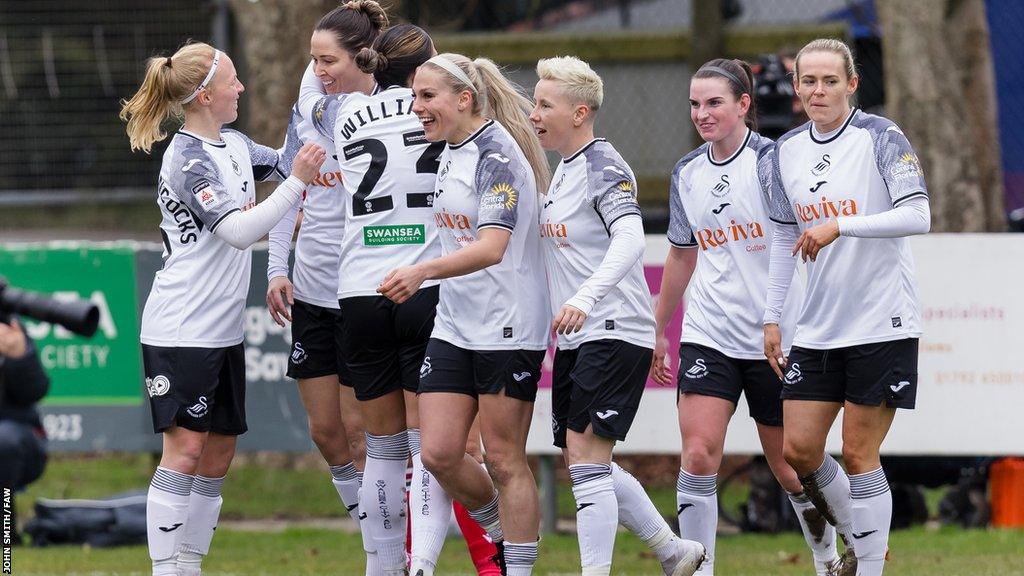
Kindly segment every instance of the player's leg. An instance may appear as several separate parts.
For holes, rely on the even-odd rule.
[[[223,484],[235,452],[237,436],[219,434],[212,431],[208,437],[197,469],[189,498],[187,519],[179,548],[177,565],[180,576],[199,576],[203,559],[209,552],[211,542],[217,526],[223,501],[221,493]]]
[[[469,514],[468,510],[458,502],[454,502],[453,511],[473,562],[479,576],[497,576],[501,574],[500,567],[495,564],[495,557],[498,552],[497,548],[485,531]],[[484,462],[478,413],[469,432],[466,447],[466,453],[482,466]]]
[[[406,391],[407,422],[412,464],[412,472],[409,497],[409,509],[411,529],[411,564],[410,575],[415,576],[432,576],[446,537],[451,517],[452,499],[433,474],[425,468],[422,454],[421,423],[416,394]],[[456,441],[461,433],[455,433],[455,444],[464,449],[465,443]]]
[[[856,558],[853,552],[852,519],[849,478],[836,461],[825,452],[826,438],[846,396],[845,355],[842,350],[814,350],[795,347],[791,351],[783,383],[783,454],[786,461],[797,473],[805,494],[828,522],[834,526],[847,548],[843,555],[844,573],[855,569]]]
[[[843,457],[849,475],[852,503],[853,531],[859,576],[878,576],[882,574],[887,547],[892,508],[892,495],[879,458],[880,447],[890,428],[897,408],[914,409],[916,399],[918,344],[917,338],[856,346],[848,349],[846,367],[848,383],[843,423]]]
[[[401,365],[396,344],[398,338],[393,325],[394,305],[384,297],[368,296],[339,299],[341,314],[344,319],[342,349],[348,379],[354,387],[366,433],[366,460],[361,497],[370,499],[373,504],[363,506],[372,539],[376,548],[379,565],[385,576],[401,575],[406,570],[405,540],[406,510],[405,474],[409,451]],[[370,489],[375,496],[370,498]]]
[[[783,432],[782,383],[765,360],[744,360],[742,365],[744,388],[751,417],[755,420],[762,448],[768,464],[779,483],[787,493],[806,541],[812,552],[816,571],[819,576],[825,576],[827,572],[838,560],[835,528],[828,523],[806,495],[795,470],[787,463],[783,455]]]
[[[610,572],[618,523],[618,506],[611,474],[611,458],[614,440],[599,437],[595,435],[590,425],[581,433],[570,428],[567,434],[567,463],[577,510],[577,529],[583,576],[607,576]]]
[[[537,558],[540,522],[539,497],[535,480],[527,460],[526,444],[544,358],[546,350],[505,350],[477,353],[474,358],[475,383],[479,392],[481,432],[486,449],[485,460],[490,477],[497,492],[496,499],[504,541],[494,540],[499,549],[498,562],[504,562],[508,575],[525,576],[531,574]],[[474,517],[487,529],[480,510],[472,510]]]
[[[247,430],[245,411],[245,374],[244,345],[240,343],[232,347],[202,352],[188,352],[196,364],[219,365],[215,389],[207,407],[201,399],[184,412],[207,425],[210,431],[197,469],[190,496],[188,518],[180,548],[178,566],[182,576],[199,576],[203,557],[208,554],[222,505],[221,488],[234,455],[237,438]]]
[[[163,448],[160,462],[152,478],[147,496],[147,538],[154,576],[176,575],[178,553],[188,517],[188,505],[193,483],[210,429],[209,400],[213,398],[219,380],[220,364],[214,350],[151,346],[143,344],[142,349],[147,391],[149,396],[154,432],[162,433]]]
[[[680,347],[680,366],[678,378],[679,399],[677,405],[682,444],[680,472],[677,481],[677,512],[681,536],[701,542],[707,550],[706,558],[698,573],[708,575],[714,573],[718,513],[717,476],[721,463],[727,427],[743,389],[741,361],[731,358],[712,348],[691,343],[683,343]]]
[[[163,430],[163,448],[161,460],[151,480],[147,496],[147,536],[149,553],[152,561],[152,572],[154,576],[178,576],[177,557],[188,516],[188,506],[193,483],[208,433],[189,430],[178,426],[174,426]]]

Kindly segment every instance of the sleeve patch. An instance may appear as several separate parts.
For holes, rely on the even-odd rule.
[[[510,210],[514,209],[518,201],[518,193],[509,183],[500,182],[493,185],[485,196],[481,199],[480,208],[487,210]]]
[[[191,188],[201,206],[205,209],[209,209],[220,203],[221,199],[215,188],[205,179],[200,181]]]
[[[918,158],[913,152],[907,152],[902,154],[898,160],[891,165],[890,170],[890,176],[897,182],[917,182],[923,175],[923,171]]]

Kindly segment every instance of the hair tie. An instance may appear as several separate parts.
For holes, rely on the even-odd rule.
[[[426,63],[435,65],[441,68],[447,72],[469,88],[475,94],[477,94],[477,89],[466,73],[454,62],[440,55],[438,55],[429,59]]]
[[[165,58],[164,66],[168,68],[172,68],[172,58],[169,56]]]
[[[698,70],[699,71],[704,70],[718,74],[740,87],[742,93],[746,93],[749,94],[753,87],[748,88],[736,75],[721,67],[717,66],[705,66]]]
[[[209,72],[203,80],[191,95],[181,101],[181,104],[188,104],[196,98],[201,90],[205,89],[215,74],[219,64],[222,53],[216,49]]]

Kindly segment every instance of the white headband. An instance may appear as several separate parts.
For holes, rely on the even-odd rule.
[[[476,95],[477,89],[466,73],[456,64],[450,60],[440,55],[438,55],[429,59],[426,63],[433,64],[443,69],[453,76],[468,87]]]
[[[196,98],[201,90],[205,89],[213,77],[216,72],[220,59],[222,53],[216,49],[211,66],[209,71],[205,78],[191,95],[181,101],[181,104],[188,104]]]

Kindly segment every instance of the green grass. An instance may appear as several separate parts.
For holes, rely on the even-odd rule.
[[[361,574],[362,569],[362,551],[356,535],[309,529],[289,529],[280,533],[218,532],[211,554],[203,566],[206,576],[251,575]],[[887,576],[1019,576],[1024,575],[1024,532],[1002,531],[927,530],[921,528],[895,532],[891,539],[891,557],[886,569]],[[719,538],[716,573],[728,576],[794,576],[811,574],[810,556],[801,538],[795,535],[744,535]],[[13,555],[14,575],[143,575],[148,573],[148,557],[143,545],[113,549],[95,549],[68,547],[42,549],[16,548]],[[562,534],[542,539],[536,575],[578,574],[578,556],[575,536]],[[612,574],[660,574],[656,560],[634,536],[620,532],[617,542]],[[449,539],[442,556],[437,574],[474,574],[461,542]]]
[[[281,532],[247,532],[225,525],[218,533],[203,572],[209,576],[245,575],[362,574],[362,553],[358,535],[313,528],[288,528]],[[885,572],[889,576],[1024,576],[1024,531],[974,530],[916,528],[892,533],[891,556]],[[234,466],[225,485],[223,519],[291,519],[345,517],[325,468],[295,469],[259,464],[252,458],[248,464]],[[155,463],[150,455],[117,455],[98,457],[55,457],[42,478],[17,498],[22,521],[29,517],[31,504],[37,496],[56,498],[93,498],[147,486]],[[716,573],[726,576],[775,576],[812,574],[809,551],[797,534],[771,535],[745,534],[719,537]],[[13,552],[14,575],[146,575],[149,564],[145,546],[110,549],[92,549],[73,546],[36,549],[21,546]],[[544,536],[536,575],[578,573],[579,558],[575,534]],[[619,532],[612,574],[660,574],[655,557],[631,534]],[[441,558],[438,574],[471,574],[471,565],[461,542],[450,539]],[[658,509],[670,515],[676,504],[673,486],[647,487]],[[745,496],[745,487],[736,484],[723,495],[723,505],[733,511]],[[570,489],[564,485],[559,487],[559,516],[574,517]]]

